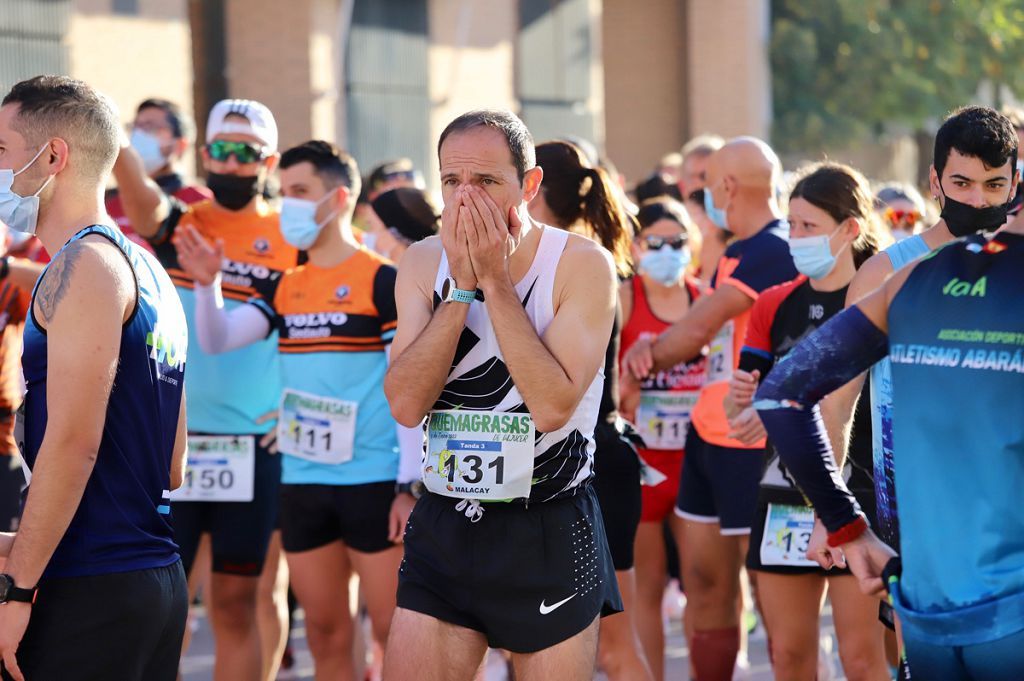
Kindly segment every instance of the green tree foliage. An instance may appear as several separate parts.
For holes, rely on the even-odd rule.
[[[851,147],[877,138],[888,130],[921,131],[958,106],[977,101],[982,84],[988,84],[998,106],[1001,87],[1024,94],[1024,2],[1020,0],[773,0],[771,55],[774,112],[773,142],[783,151]]]

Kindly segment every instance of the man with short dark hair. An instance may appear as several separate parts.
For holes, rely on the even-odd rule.
[[[860,268],[849,286],[846,301],[848,308],[875,290],[896,272],[959,237],[967,236],[977,231],[998,229],[1005,221],[1014,195],[1013,188],[1020,177],[1016,167],[1017,139],[1014,128],[1008,119],[989,107],[969,106],[954,111],[946,118],[936,135],[929,183],[933,197],[938,199],[942,210],[940,220],[923,231],[896,242],[867,260]],[[839,463],[844,462],[855,408],[868,375],[870,393],[874,479],[877,504],[878,536],[895,550],[901,545],[896,493],[893,394],[891,366],[888,358],[883,358],[865,373],[834,392],[824,403],[823,415],[831,433],[843,435],[835,438]],[[891,629],[897,630],[890,606],[882,604],[881,619]],[[816,554],[822,550],[821,542],[813,541],[809,551]]]
[[[1020,505],[1020,483],[1024,476],[1024,434],[1019,417],[1024,410],[1024,362],[1020,348],[1024,335],[1024,223],[1019,219],[1002,228],[1016,174],[1015,136],[1009,122],[991,110],[960,110],[939,131],[930,185],[943,199],[943,222],[936,227],[962,236],[901,269],[804,340],[766,377],[753,402],[785,467],[810,500],[827,531],[827,544],[812,551],[822,567],[848,564],[865,593],[886,597],[898,614],[911,678],[933,681],[1000,681],[1020,678],[1024,663],[1024,526]],[[818,405],[822,398],[887,357],[891,366],[892,402],[898,415],[890,430],[894,457],[886,475],[894,484],[900,536],[897,554],[870,530],[863,513],[843,482]]]
[[[408,486],[418,475],[423,431],[399,428],[388,411],[382,386],[388,351],[396,324],[394,296],[395,269],[384,258],[357,245],[350,222],[360,182],[355,160],[328,142],[310,141],[283,152],[280,179],[284,195],[281,216],[282,235],[289,243],[308,252],[309,262],[285,272],[269,293],[226,313],[221,295],[220,267],[224,249],[207,242],[192,228],[175,236],[180,262],[196,280],[197,332],[202,348],[213,353],[227,352],[264,339],[275,327],[279,333],[283,392],[276,445],[282,454],[281,530],[293,589],[305,612],[306,631],[318,678],[353,679],[353,621],[348,601],[348,565],[357,572],[377,643],[385,646],[394,610],[402,531],[415,500]]]
[[[42,76],[15,85],[0,106],[0,219],[19,232],[36,232],[54,258],[38,282],[25,331],[23,364],[27,388],[23,441],[24,456],[32,474],[21,526],[16,534],[0,535],[0,552],[8,556],[5,574],[0,575],[0,650],[8,678],[174,680],[187,610],[187,588],[172,529],[168,496],[182,481],[186,449],[183,389],[187,334],[184,314],[170,279],[153,257],[107,224],[101,201],[103,184],[118,152],[119,124],[110,101],[84,83],[66,77]]]
[[[399,325],[385,387],[395,419],[413,428],[426,417],[427,442],[421,493],[405,532],[406,551],[399,579],[398,603],[385,660],[385,679],[472,679],[489,646],[510,649],[517,679],[590,680],[595,663],[599,617],[622,609],[598,503],[590,484],[593,475],[594,431],[602,388],[601,370],[615,309],[615,275],[610,255],[590,239],[533,222],[525,207],[539,190],[543,172],[536,164],[532,137],[520,119],[505,111],[476,111],[459,116],[441,134],[438,147],[444,202],[440,235],[412,244],[399,272],[397,290]]]
[[[151,98],[139,103],[129,139],[123,146],[113,169],[114,176],[119,184],[139,183],[142,176],[148,176],[166,194],[186,204],[196,203],[211,198],[211,192],[203,186],[186,184],[181,167],[181,159],[195,140],[195,126],[190,116],[176,104],[165,99]],[[148,249],[153,249],[132,227],[132,216],[145,209],[132,200],[139,195],[138,191],[127,191],[128,200],[126,206],[118,189],[108,190],[105,200],[107,212],[127,236]]]

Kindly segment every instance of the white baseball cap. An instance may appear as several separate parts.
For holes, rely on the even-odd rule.
[[[219,134],[240,133],[254,136],[273,152],[277,152],[278,138],[278,129],[272,113],[266,106],[253,100],[235,99],[226,99],[218,102],[211,110],[206,129],[206,140],[208,144]],[[225,119],[230,115],[243,116],[249,123]]]

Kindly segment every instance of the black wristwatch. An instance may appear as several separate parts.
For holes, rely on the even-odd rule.
[[[421,498],[425,490],[424,483],[420,480],[415,480],[415,481],[403,483],[397,483],[395,487],[396,494],[407,493],[417,500]]]
[[[37,590],[36,588],[20,588],[15,586],[13,578],[7,574],[0,574],[0,604],[4,604],[10,602],[22,602],[30,604],[34,602]]]

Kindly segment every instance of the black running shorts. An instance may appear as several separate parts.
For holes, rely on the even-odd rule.
[[[766,458],[764,449],[741,449],[714,445],[703,440],[692,423],[687,436],[682,474],[675,513],[686,520],[703,523],[719,523],[721,535],[744,535],[750,533],[756,511],[760,482],[764,471]]]
[[[622,604],[605,536],[601,513],[593,491],[588,487],[571,497],[527,506],[516,503],[483,503],[483,514],[476,523],[455,508],[459,500],[428,493],[417,502],[405,532],[405,557],[399,575],[398,606],[485,634],[489,646],[525,654],[547,649],[585,630],[598,617],[622,611]]]
[[[176,679],[188,607],[187,584],[180,560],[169,566],[129,572],[81,577],[45,579],[41,582],[28,626],[17,652],[18,665],[28,681],[90,681],[98,679],[125,681],[172,681]]]
[[[291,553],[315,549],[339,540],[352,550],[372,554],[395,546],[389,539],[389,518],[391,506],[395,498],[395,481],[353,485],[283,484],[281,494],[281,516],[282,544],[285,551]]]

